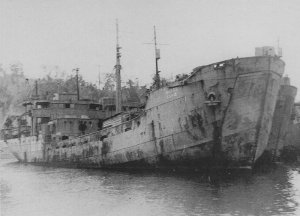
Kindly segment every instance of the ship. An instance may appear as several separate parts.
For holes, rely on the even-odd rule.
[[[285,65],[280,56],[267,47],[257,49],[255,55],[250,57],[234,58],[194,68],[190,73],[183,75],[178,75],[174,81],[166,83],[161,82],[158,68],[159,50],[155,41],[155,54],[156,72],[153,86],[144,93],[140,104],[123,106],[121,99],[121,80],[120,47],[117,40],[116,53],[116,95],[114,99],[107,98],[97,102],[79,99],[79,94],[58,94],[53,98],[43,99],[36,97],[24,102],[25,112],[18,119],[18,124],[14,133],[9,129],[2,130],[4,139],[13,155],[21,162],[49,166],[71,167],[78,168],[141,169],[186,169],[197,170],[211,168],[252,168],[256,162],[267,148],[275,106]],[[156,40],[156,31],[154,35]]]
[[[274,113],[272,123],[271,131],[266,152],[268,152],[272,161],[280,161],[281,153],[285,146],[292,145],[296,145],[297,141],[289,140],[290,134],[292,132],[294,118],[293,113],[295,105],[295,98],[297,94],[297,88],[291,85],[289,76],[282,77],[282,79],[277,99]]]

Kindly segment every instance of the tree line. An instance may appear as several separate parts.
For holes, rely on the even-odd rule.
[[[58,67],[54,68],[55,73],[48,71],[47,75],[37,80],[27,78],[24,74],[23,65],[18,62],[13,64],[9,68],[5,68],[0,64],[0,122],[2,126],[4,120],[7,115],[16,114],[20,114],[24,111],[20,103],[35,94],[35,80],[38,84],[38,95],[52,95],[55,93],[76,93],[77,84],[76,83],[76,75],[70,75],[66,76]],[[80,91],[80,98],[85,99],[90,99],[98,101],[103,97],[114,97],[115,93],[115,78],[114,73],[107,73],[105,76],[105,82],[101,89],[95,84],[85,81],[81,75],[79,74],[78,78]],[[139,86],[137,82],[130,79],[126,81],[126,85],[122,87],[122,101],[139,102],[140,95],[146,91],[146,86]],[[47,67],[42,68],[47,72]]]

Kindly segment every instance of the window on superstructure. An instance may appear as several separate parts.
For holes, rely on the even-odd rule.
[[[115,111],[116,110],[116,106],[115,105],[111,105],[110,107],[109,105],[109,111]]]
[[[62,136],[62,140],[66,140],[70,137],[67,136]]]
[[[95,110],[99,110],[99,104],[89,104],[89,109]]]
[[[69,122],[70,126],[70,129],[72,132],[73,128],[73,121],[71,121]]]
[[[65,108],[70,108],[70,105],[72,104],[65,104]]]

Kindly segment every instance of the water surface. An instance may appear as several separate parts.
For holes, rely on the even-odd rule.
[[[5,161],[1,161],[0,168],[1,178],[0,182],[1,188],[1,216],[65,216],[132,215],[300,215],[300,168],[281,166],[269,172],[251,174],[228,175],[224,177],[211,177],[206,175],[194,174],[151,172],[137,172],[133,173],[101,170],[89,170],[56,168],[27,165]]]

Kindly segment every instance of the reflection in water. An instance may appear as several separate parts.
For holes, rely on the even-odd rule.
[[[300,202],[300,169],[294,168],[279,167],[267,173],[243,174],[235,175],[231,174],[221,177],[217,175],[202,176],[198,174],[150,173],[134,173],[99,170],[85,170],[42,167],[13,163],[1,162],[0,170],[1,174],[1,215],[23,215],[27,216],[44,215],[82,216],[97,215],[300,215],[298,203]]]

